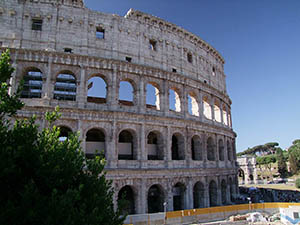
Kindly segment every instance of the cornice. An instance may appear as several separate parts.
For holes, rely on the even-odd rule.
[[[135,20],[141,23],[150,25],[158,27],[161,29],[171,32],[176,33],[177,35],[189,40],[190,41],[199,47],[205,50],[210,53],[218,59],[224,64],[225,62],[224,58],[221,55],[218,51],[199,37],[196,35],[190,32],[179,26],[164,20],[160,18],[140,11],[132,9],[130,9],[125,16],[125,18]]]

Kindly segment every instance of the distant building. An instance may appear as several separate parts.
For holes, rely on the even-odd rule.
[[[257,182],[258,177],[257,176],[256,161],[256,157],[254,156],[240,156],[242,157],[237,157],[237,163],[239,168],[238,170],[239,184],[256,184]]]

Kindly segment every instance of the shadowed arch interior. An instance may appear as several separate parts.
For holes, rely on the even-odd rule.
[[[204,206],[204,197],[205,191],[203,183],[199,181],[200,182],[197,182],[194,186],[193,190],[194,208],[203,208]]]
[[[222,204],[225,205],[226,205],[227,200],[226,199],[227,189],[227,185],[225,180],[223,179],[221,182],[221,196]]]
[[[173,133],[172,140],[171,150],[172,152],[172,160],[183,160],[185,159],[184,148],[184,140],[183,136],[179,133],[175,133],[174,135]]]
[[[207,140],[207,159],[210,161],[215,161],[215,147],[214,142],[212,137],[209,137]]]
[[[191,145],[192,159],[195,160],[203,160],[202,146],[200,137],[196,135],[192,137],[191,141]]]
[[[155,131],[153,131],[149,133],[147,137],[147,146],[148,160],[162,160],[164,159],[163,144],[163,140],[162,136],[159,132]]]
[[[148,213],[152,213],[163,212],[164,210],[164,201],[165,199],[164,192],[161,186],[159,185],[153,185],[149,188],[147,197],[148,207]]]
[[[174,211],[179,210],[183,210],[184,208],[185,203],[184,200],[186,192],[186,188],[184,184],[179,182],[173,188],[173,207]]]
[[[133,189],[128,185],[126,185],[119,191],[118,196],[118,205],[123,205],[125,206],[123,209],[123,214],[135,214],[135,198]]]
[[[224,143],[222,139],[219,139],[218,143],[219,153],[219,159],[220,161],[224,161]]]
[[[60,131],[59,138],[60,141],[64,141],[68,139],[69,136],[72,132],[73,131],[69,128],[65,126],[59,126]]]
[[[213,179],[209,184],[209,193],[210,207],[217,206],[217,185],[215,181]]]
[[[136,155],[137,157],[136,150],[136,137],[134,132],[130,130],[124,130],[119,133],[118,147],[118,159],[121,160],[136,160]]]
[[[99,129],[93,128],[88,131],[86,135],[86,151],[85,153],[87,158],[92,158],[96,155],[103,154],[105,155],[105,136],[104,132]]]

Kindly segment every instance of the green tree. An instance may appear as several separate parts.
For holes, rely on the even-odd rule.
[[[80,142],[77,134],[71,134],[66,141],[59,141],[60,129],[53,125],[53,121],[59,117],[58,112],[46,113],[46,119],[49,127],[39,132],[34,118],[23,120],[13,119],[17,122],[12,124],[12,116],[23,106],[18,97],[19,89],[14,96],[8,95],[8,86],[6,82],[11,76],[13,69],[9,63],[10,59],[9,52],[1,54],[0,63],[0,77],[1,81],[0,98],[0,181],[0,225],[25,225],[29,224],[50,225],[56,224],[69,225],[122,225],[125,216],[120,216],[120,209],[115,212],[112,199],[113,193],[110,182],[106,180],[104,171],[105,159],[98,157],[91,159],[86,159],[80,148]]]
[[[277,148],[276,153],[278,167],[278,171],[279,173],[281,178],[284,178],[287,174],[287,168],[286,161],[285,161],[283,152],[281,148]]]
[[[299,190],[300,186],[300,178],[297,178],[295,184],[295,185]]]
[[[292,146],[288,149],[289,157],[290,169],[292,174],[297,174],[300,168],[300,140],[298,139],[296,140],[294,140]]]
[[[263,165],[268,172],[271,177],[273,177],[273,174],[271,170],[272,168],[272,163],[275,163],[276,162],[276,158],[275,155],[265,155],[267,156],[262,156],[256,157],[256,162],[259,166],[260,168]]]

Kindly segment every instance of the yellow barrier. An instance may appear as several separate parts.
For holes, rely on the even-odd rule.
[[[180,217],[191,216],[207,214],[218,213],[232,212],[236,211],[236,212],[240,211],[244,211],[257,209],[261,209],[282,208],[287,208],[290,206],[300,206],[300,203],[254,203],[250,204],[245,204],[237,205],[223,206],[207,208],[194,209],[188,210],[177,211],[167,212],[166,215],[166,219],[176,218]]]

